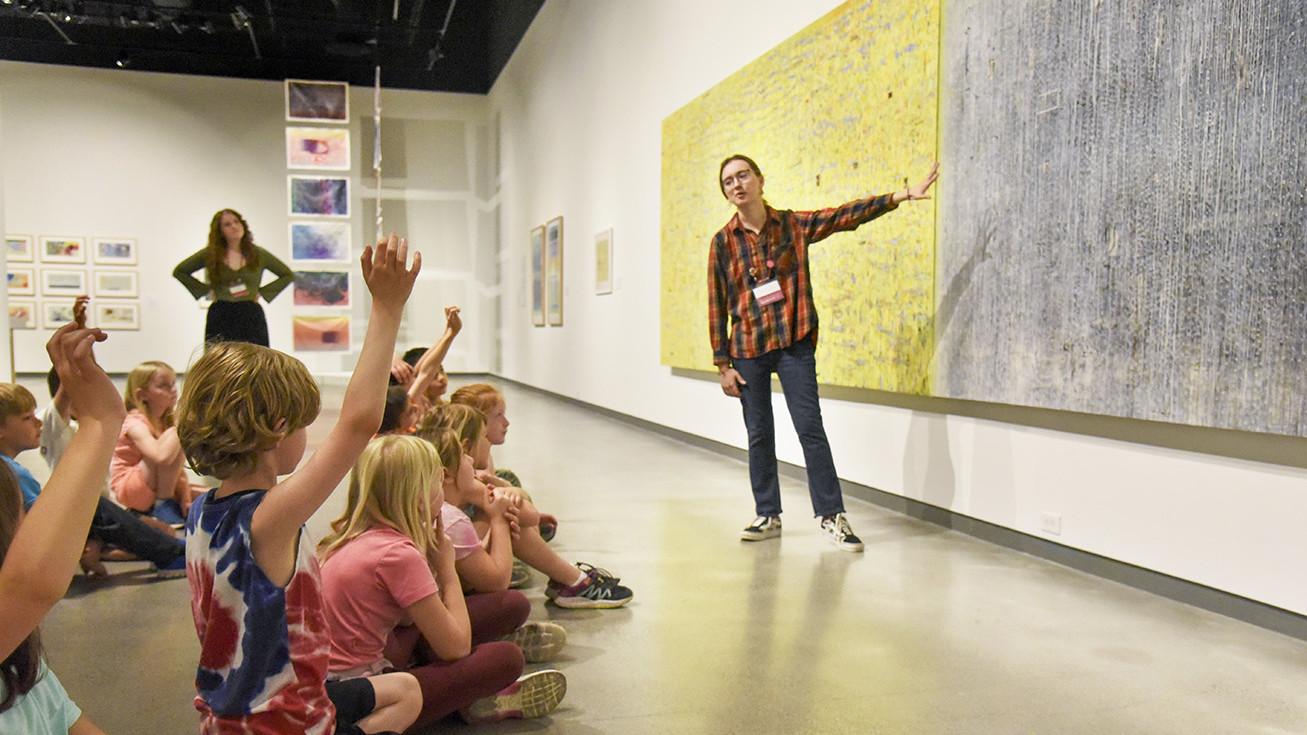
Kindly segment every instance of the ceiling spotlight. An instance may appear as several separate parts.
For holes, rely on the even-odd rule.
[[[130,53],[125,49],[121,49],[118,54],[116,61],[116,67],[126,69],[131,65],[132,61]]]

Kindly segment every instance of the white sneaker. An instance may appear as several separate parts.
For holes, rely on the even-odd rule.
[[[546,621],[528,621],[504,639],[518,645],[523,652],[525,660],[529,663],[547,662],[557,657],[567,640],[566,630],[558,624]]]
[[[753,523],[741,532],[741,539],[745,541],[759,541],[781,535],[781,520],[779,516],[758,516]]]
[[[860,552],[864,550],[864,544],[852,531],[843,512],[832,516],[823,517],[821,521],[821,530],[830,541],[842,550],[853,552]]]

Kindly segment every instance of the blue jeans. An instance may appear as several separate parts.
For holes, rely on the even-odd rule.
[[[775,447],[775,437],[770,375],[774,372],[778,375],[792,420],[804,453],[811,499],[814,515],[821,516],[844,512],[841,489],[821,417],[815,369],[815,345],[811,335],[787,347],[766,353],[756,358],[733,358],[733,365],[747,384],[740,386],[742,409],[747,432],[750,475],[757,516],[780,516],[781,504]]]

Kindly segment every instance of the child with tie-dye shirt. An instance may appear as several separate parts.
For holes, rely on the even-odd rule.
[[[362,271],[373,300],[367,333],[335,427],[300,470],[296,471],[306,447],[305,429],[316,417],[321,403],[318,388],[302,363],[282,353],[249,343],[213,343],[188,373],[180,403],[177,436],[196,470],[219,478],[222,484],[193,503],[187,521],[187,565],[192,594],[192,610],[201,649],[196,681],[202,733],[338,733],[402,731],[414,721],[422,698],[413,676],[398,672],[326,686],[330,642],[323,609],[319,568],[303,525],[340,483],[380,423],[389,361],[404,306],[420,267],[420,255],[407,267],[407,246],[394,235],[363,252]]]

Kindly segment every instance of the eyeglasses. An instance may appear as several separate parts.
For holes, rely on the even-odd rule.
[[[723,190],[732,186],[738,181],[741,185],[748,181],[752,176],[752,171],[747,168],[735,174],[728,176],[722,179],[722,184]]]

